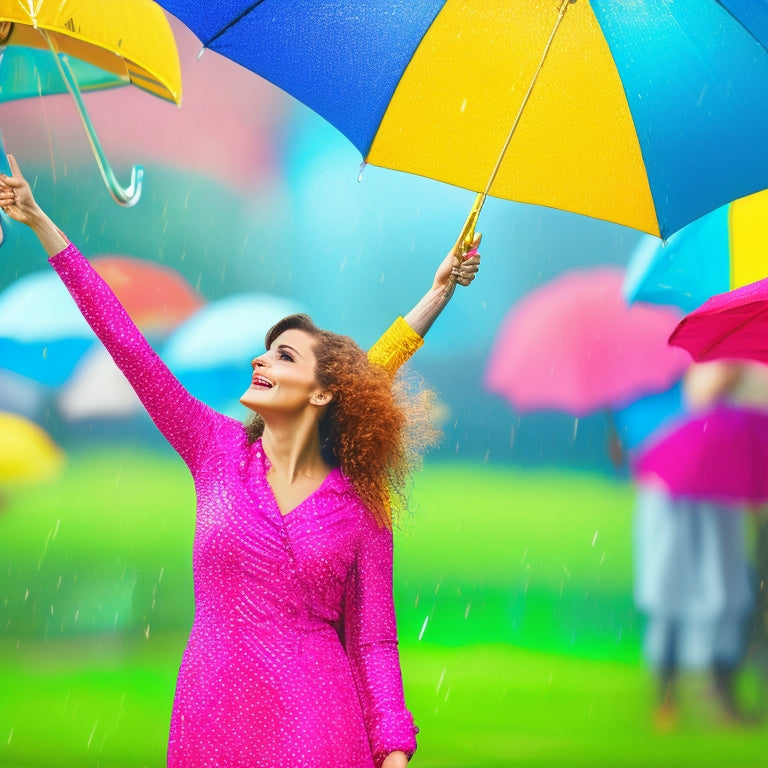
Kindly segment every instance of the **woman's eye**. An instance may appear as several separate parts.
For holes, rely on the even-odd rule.
[[[291,355],[286,352],[281,352],[280,355],[280,359],[282,360],[286,360],[292,362],[293,362],[293,357],[292,359]]]

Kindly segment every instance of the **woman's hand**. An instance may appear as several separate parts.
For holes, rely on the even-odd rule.
[[[0,173],[0,208],[11,218],[30,227],[38,237],[50,257],[67,247],[68,241],[64,235],[41,209],[34,198],[30,185],[22,174],[14,156],[7,155],[12,174],[11,176]]]
[[[447,255],[436,271],[433,286],[433,290],[447,291],[452,289],[451,277],[453,276],[456,284],[467,286],[474,280],[479,269],[480,259],[478,249],[483,235],[478,233],[475,237],[471,247],[467,254],[467,258],[462,257],[461,243],[459,240]]]
[[[381,768],[407,768],[408,760],[406,753],[399,751],[396,751],[389,753],[383,762]]]
[[[14,156],[9,154],[8,161],[12,172],[12,176],[0,173],[0,207],[10,218],[32,227],[44,214],[35,200],[29,184],[22,174]]]

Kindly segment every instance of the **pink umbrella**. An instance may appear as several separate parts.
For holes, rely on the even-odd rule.
[[[679,319],[679,312],[673,308],[636,304],[628,306],[622,297],[623,269],[603,267],[564,275],[525,296],[507,314],[497,334],[485,373],[485,383],[488,390],[504,397],[518,410],[557,409],[579,416],[604,408],[621,408],[641,395],[668,389],[690,363],[687,354],[666,345],[669,333]]]
[[[687,350],[697,362],[723,358],[748,359],[768,364],[768,278],[747,285],[712,297],[702,305],[682,319],[670,337],[669,343]]]
[[[760,504],[768,499],[768,412],[722,405],[707,413],[691,419],[668,430],[637,458],[633,470],[637,480],[662,484],[672,495],[707,499],[735,505],[747,503]]]

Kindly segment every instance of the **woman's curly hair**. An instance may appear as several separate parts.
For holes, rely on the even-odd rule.
[[[282,319],[267,332],[265,342],[267,350],[282,332],[294,329],[303,331],[314,337],[315,375],[318,384],[333,395],[319,423],[322,456],[329,465],[339,467],[379,522],[389,528],[406,508],[410,475],[420,466],[423,452],[438,441],[439,432],[432,423],[431,414],[434,395],[419,383],[409,382],[402,377],[395,379],[384,369],[370,362],[366,354],[351,338],[318,328],[306,314],[295,314]],[[264,421],[257,413],[246,425],[249,440],[253,442],[263,434]]]

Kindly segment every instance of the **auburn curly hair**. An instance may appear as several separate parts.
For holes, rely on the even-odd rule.
[[[306,314],[294,314],[282,319],[267,332],[264,345],[269,349],[274,340],[286,330],[301,330],[313,337],[316,360],[315,376],[318,384],[333,395],[319,423],[322,456],[329,465],[338,466],[354,487],[375,518],[383,525],[390,527],[407,505],[409,477],[420,465],[424,451],[438,441],[439,433],[430,419],[434,395],[420,383],[408,382],[402,376],[395,379],[384,369],[370,362],[365,352],[351,338],[321,329]],[[260,415],[255,414],[246,425],[249,442],[253,442],[263,435],[264,423]]]

